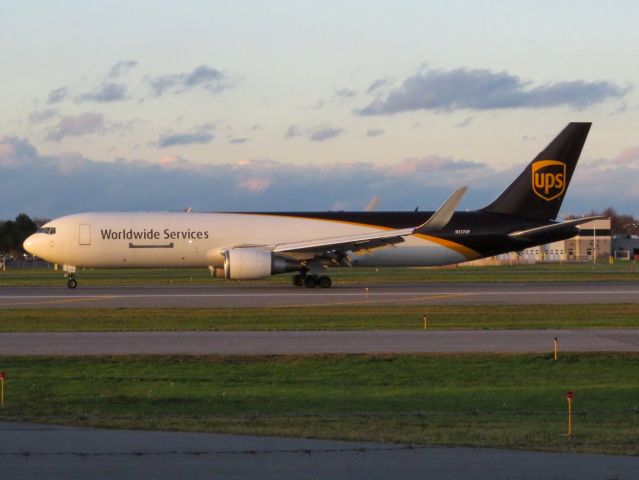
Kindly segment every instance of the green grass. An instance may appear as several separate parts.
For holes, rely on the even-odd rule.
[[[541,264],[525,265],[446,268],[382,268],[378,270],[369,268],[345,268],[331,269],[329,272],[337,284],[405,283],[418,282],[422,283],[435,282],[552,282],[556,281],[585,282],[599,281],[610,282],[635,281],[639,280],[639,268],[636,262],[619,261],[614,264],[602,263]],[[117,270],[95,269],[80,269],[76,275],[81,285],[91,286],[112,285],[177,285],[198,284],[223,285],[227,280],[211,278],[207,268],[199,269],[123,269]],[[61,271],[50,269],[25,269],[0,270],[0,286],[35,286],[64,285]],[[290,275],[281,275],[257,282],[242,282],[243,286],[259,284],[274,285],[290,284]]]
[[[639,455],[639,354],[566,354],[556,362],[543,355],[350,356],[216,357],[130,357],[78,358],[0,357],[0,369],[7,372],[6,407],[0,411],[0,419],[120,428],[137,428],[295,436],[440,445],[468,445],[547,450]],[[565,391],[574,390],[574,436],[566,439],[566,408]]]
[[[0,332],[65,331],[189,331],[298,330],[423,329],[423,315],[427,314],[428,329],[564,329],[595,328],[639,328],[639,304],[569,304],[565,305],[446,305],[411,306],[333,306],[311,307],[172,309],[148,308],[108,308],[38,309],[0,308]]]

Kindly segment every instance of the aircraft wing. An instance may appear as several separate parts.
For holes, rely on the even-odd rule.
[[[556,233],[568,227],[573,227],[596,220],[605,219],[608,217],[600,216],[592,216],[590,217],[586,217],[553,224],[515,232],[509,234],[510,237],[519,238],[527,240],[532,240],[536,237],[540,237],[549,233]]]
[[[367,234],[352,235],[337,237],[331,237],[306,241],[285,243],[275,245],[273,249],[273,253],[312,251],[326,251],[339,248],[340,250],[351,251],[370,248],[403,242],[405,236],[413,234],[415,228],[407,228],[405,229],[384,230]]]
[[[425,222],[421,225],[402,229],[382,230],[370,233],[332,237],[295,242],[280,243],[272,246],[274,253],[314,252],[319,253],[334,251],[344,252],[371,249],[403,242],[405,237],[417,233],[423,233],[443,228],[448,224],[456,208],[468,187],[462,187],[452,194],[436,212]]]

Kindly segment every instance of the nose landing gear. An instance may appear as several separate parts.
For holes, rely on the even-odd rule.
[[[65,264],[64,268],[66,272],[64,276],[67,280],[67,287],[70,289],[75,289],[77,286],[77,281],[74,277],[75,271],[75,266],[66,266]]]
[[[333,285],[330,277],[326,275],[317,275],[302,273],[292,276],[292,284],[297,287],[301,287],[304,286],[308,288],[313,288],[318,287],[325,288],[329,288]]]

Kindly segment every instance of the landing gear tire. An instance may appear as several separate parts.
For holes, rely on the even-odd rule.
[[[305,276],[301,274],[297,274],[292,277],[292,282],[293,286],[300,287],[304,286],[304,284]]]
[[[330,288],[332,284],[331,278],[328,276],[320,276],[317,282],[318,286],[322,288]]]
[[[315,288],[318,284],[318,280],[316,276],[312,275],[306,275],[304,279],[304,285],[308,288]]]
[[[73,278],[69,278],[67,281],[67,285],[69,289],[75,289],[77,286],[77,281]]]

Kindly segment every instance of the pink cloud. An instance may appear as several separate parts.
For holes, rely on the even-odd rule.
[[[236,161],[233,165],[242,169],[250,170],[254,170],[275,169],[281,167],[282,163],[266,158],[260,159],[248,159]]]
[[[163,157],[157,162],[163,167],[168,168],[173,168],[183,166],[190,164],[188,160],[178,155],[167,155]]]
[[[59,160],[57,164],[57,168],[60,174],[67,176],[85,170],[87,162],[87,160],[77,154],[66,154],[59,157]]]
[[[397,176],[404,177],[412,176],[418,173],[426,173],[434,171],[454,171],[476,169],[482,166],[478,163],[464,160],[455,160],[434,155],[421,158],[410,158],[404,159],[389,169],[390,173]]]
[[[19,165],[16,159],[16,152],[14,146],[10,143],[10,139],[4,135],[0,135],[0,166],[11,167]]]
[[[239,182],[238,185],[239,187],[252,193],[262,193],[268,189],[271,185],[271,181],[267,179],[263,178],[249,178]]]
[[[624,149],[618,156],[615,160],[615,163],[622,164],[626,164],[639,163],[639,145],[634,147],[629,147]]]

